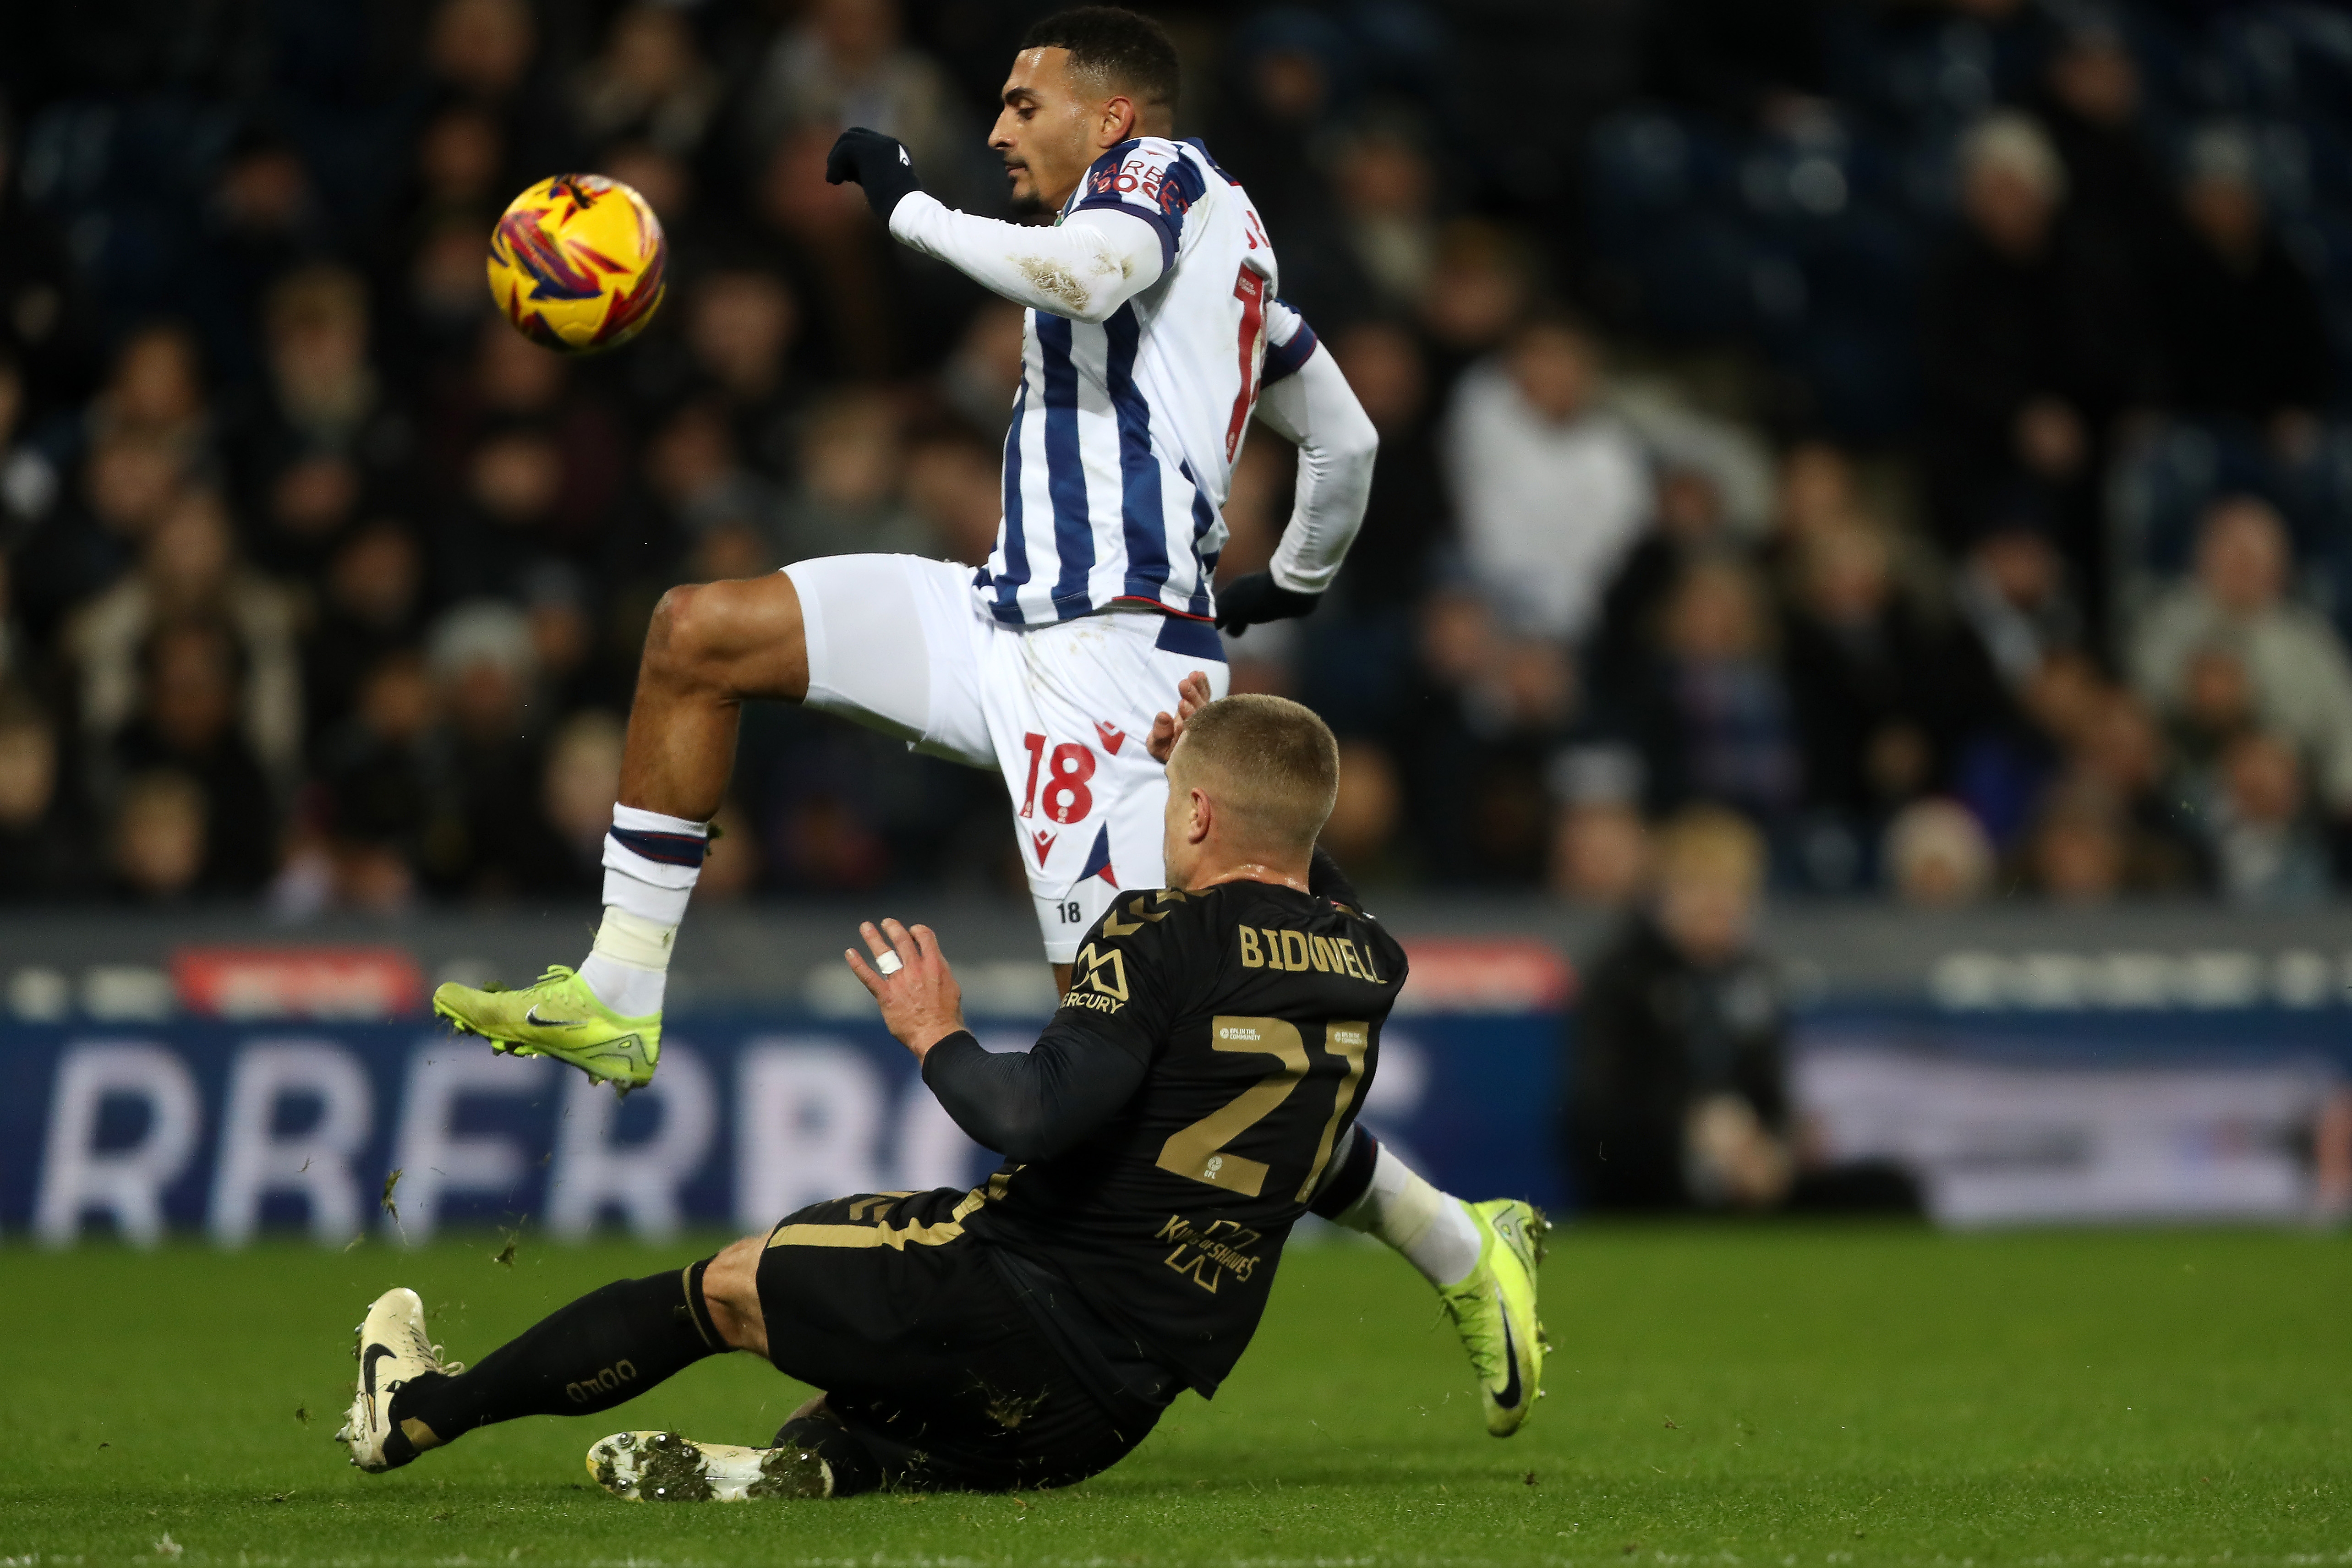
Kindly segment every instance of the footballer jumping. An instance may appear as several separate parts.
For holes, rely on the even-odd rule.
[[[1040,21],[1015,56],[992,138],[1019,205],[1057,214],[1050,227],[1013,225],[955,211],[924,192],[904,146],[871,130],[848,130],[832,149],[828,179],[856,182],[894,237],[1026,307],[1023,371],[1003,456],[1003,525],[986,566],[861,554],[804,560],[767,577],[673,589],[647,634],[604,862],[604,918],[586,962],[511,992],[443,985],[436,1011],[501,1049],[555,1057],[625,1090],[649,1081],[658,1061],[665,973],[731,770],[740,705],[749,698],[803,702],[1004,778],[1056,989],[1077,998],[1071,963],[1137,920],[1195,919],[1193,901],[1116,915],[1140,890],[1195,888],[1162,854],[1170,747],[1228,683],[1217,631],[1308,613],[1333,579],[1362,518],[1377,441],[1334,359],[1279,295],[1276,254],[1247,195],[1196,140],[1173,141],[1178,57],[1158,25],[1117,7],[1084,6]],[[1490,1431],[1508,1436],[1533,1408],[1543,1359],[1534,1279],[1544,1220],[1517,1199],[1469,1204],[1436,1190],[1365,1134],[1355,1134],[1350,1179],[1295,1187],[1301,1204],[1400,1249],[1437,1288],[1473,1361]],[[1233,470],[1252,416],[1299,447],[1296,507],[1269,570],[1212,591]],[[935,1194],[821,1222],[830,1229],[984,1226],[992,1187],[933,1210]],[[1011,1154],[986,1119],[962,1123],[983,1145]],[[1216,1171],[1170,1174],[1165,1180],[1221,1191]],[[1332,891],[1328,858],[1316,856],[1318,894]]]

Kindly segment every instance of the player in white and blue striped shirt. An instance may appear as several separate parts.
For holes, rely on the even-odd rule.
[[[665,970],[731,768],[739,707],[747,697],[802,701],[1006,779],[1025,867],[1060,990],[1081,940],[1121,889],[1162,885],[1166,774],[1150,741],[1155,725],[1226,690],[1217,631],[1310,612],[1361,523],[1377,438],[1328,352],[1277,296],[1279,265],[1248,196],[1197,143],[1172,141],[1177,56],[1157,26],[1128,11],[1088,5],[1040,22],[1015,59],[991,144],[1003,157],[1015,201],[1058,215],[1050,228],[1011,225],[953,211],[922,192],[904,147],[869,130],[845,132],[827,164],[831,180],[856,179],[893,235],[1027,307],[1023,374],[1004,454],[1004,522],[984,569],[902,556],[845,556],[799,562],[771,577],[671,591],[649,629],[606,852],[605,915],[588,962],[510,993],[441,987],[436,1010],[506,1047],[555,1056],[626,1085],[649,1081],[657,1059]],[[1532,1403],[1537,1350],[1531,1280],[1504,1291],[1494,1270],[1529,1265],[1463,1203],[1437,1192],[1382,1149],[1366,1157],[1341,1219],[1393,1244],[1442,1289],[1477,1366],[1491,1430],[1515,1430]],[[1268,570],[1213,591],[1230,479],[1253,415],[1299,447],[1295,509]]]
[[[1159,885],[1164,777],[1146,737],[1190,674],[1222,696],[1227,671],[1216,630],[1308,612],[1335,575],[1363,513],[1378,438],[1336,364],[1301,317],[1280,300],[1276,254],[1246,193],[1197,142],[1171,140],[1175,58],[1155,26],[1129,14],[1096,6],[1064,15],[1080,47],[1037,42],[1016,57],[991,144],[1003,158],[1015,203],[1055,214],[1051,226],[1001,222],[952,210],[923,192],[904,147],[871,130],[845,132],[827,163],[830,179],[857,181],[893,235],[1026,307],[1023,374],[1003,452],[1003,522],[983,568],[905,556],[841,556],[798,562],[769,579],[677,589],[666,598],[649,632],[607,858],[606,919],[580,982],[623,1019],[656,1018],[669,945],[698,868],[705,823],[727,788],[738,705],[747,697],[796,699],[1005,778],[1049,962],[1066,967],[1081,937],[1120,888]],[[1299,447],[1296,507],[1269,570],[1213,591],[1233,470],[1254,416]]]
[[[907,194],[891,212],[892,232],[914,247],[979,273],[983,281],[1031,304],[1024,334],[1024,374],[1004,452],[1003,527],[996,549],[977,580],[989,612],[1004,623],[1028,625],[1088,614],[1126,599],[1199,619],[1211,615],[1211,579],[1224,537],[1221,506],[1260,386],[1297,371],[1316,346],[1311,329],[1276,298],[1278,262],[1244,191],[1219,169],[1200,143],[1139,136],[1109,149],[1088,170],[1060,212],[1060,225],[1084,251],[1075,266],[1033,277],[1034,256],[1011,263],[1019,277],[989,277],[991,235],[919,192]]]

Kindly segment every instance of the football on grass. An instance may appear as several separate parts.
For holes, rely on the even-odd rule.
[[[627,184],[596,174],[562,174],[540,182],[518,196],[499,220],[491,237],[487,269],[492,295],[509,320],[533,342],[566,353],[597,353],[628,341],[653,319],[664,296],[667,246],[657,217],[641,195]]]

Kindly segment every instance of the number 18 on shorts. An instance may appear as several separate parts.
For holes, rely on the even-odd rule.
[[[1005,661],[1024,678],[1006,680],[1003,669],[984,684],[982,695],[1013,810],[1015,831],[1050,962],[1068,963],[1081,939],[1121,890],[1163,886],[1164,768],[1149,755],[1148,737],[1154,715],[1174,708],[1178,682],[1195,670],[1206,673],[1216,695],[1224,692],[1228,670],[1222,660],[1182,654],[1160,646],[1165,618],[1148,613],[1113,613],[1016,635],[1019,658]]]

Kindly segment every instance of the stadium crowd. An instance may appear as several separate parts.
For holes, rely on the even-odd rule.
[[[1304,308],[1383,434],[1370,515],[1347,570],[1315,615],[1230,642],[1237,686],[1300,696],[1343,737],[1345,788],[1326,841],[1367,884],[1538,886],[1606,905],[1642,885],[1655,825],[1698,804],[1741,812],[1761,831],[1775,888],[1950,904],[2011,894],[2079,902],[2180,893],[2289,904],[2352,881],[2352,28],[2324,6],[2162,0],[1498,0],[1475,7],[1341,1],[1169,13],[1188,62],[1182,120],[1252,191]],[[892,132],[943,199],[1000,212],[1002,182],[983,141],[1001,71],[1034,6],[1010,0],[176,4],[16,8],[0,65],[0,900],[264,900],[279,913],[593,894],[639,641],[665,588],[829,553],[895,549],[982,560],[999,518],[998,449],[1018,362],[1020,313],[891,243],[822,162],[844,124]],[[814,715],[755,712],[702,897],[930,883],[1020,885],[1000,784]],[[646,336],[608,358],[565,361],[528,344],[492,309],[482,263],[492,220],[530,181],[571,167],[607,172],[646,193],[670,235],[670,297]],[[1236,476],[1225,576],[1262,567],[1288,511],[1287,448],[1262,431]]]

